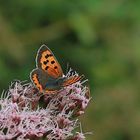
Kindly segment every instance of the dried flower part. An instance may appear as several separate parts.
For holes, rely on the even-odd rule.
[[[73,130],[78,127],[78,119],[75,117],[83,114],[90,100],[89,89],[85,85],[84,87],[80,81],[72,85],[68,86],[61,90],[57,93],[53,95],[48,95],[50,94],[43,95],[37,91],[31,83],[25,84],[19,81],[15,81],[17,82],[12,83],[7,93],[3,94],[0,100],[0,140],[10,140],[15,139],[19,140],[34,139],[46,138],[49,140],[66,140],[73,136],[73,140],[84,140],[85,138],[82,133],[78,133],[74,134]],[[68,77],[72,75],[70,71],[67,75]],[[76,73],[73,74],[77,75]]]

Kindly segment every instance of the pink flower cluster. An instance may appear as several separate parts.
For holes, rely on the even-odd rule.
[[[70,86],[66,87],[57,93],[52,95],[46,94],[48,95],[43,95],[37,91],[31,83],[25,84],[19,81],[15,81],[10,86],[8,91],[3,94],[0,100],[0,140],[11,140],[15,139],[19,140],[36,139],[42,139],[42,138],[50,140],[67,140],[65,139],[74,140],[83,140],[86,138],[82,132],[78,132],[74,133],[73,129],[79,127],[80,122],[76,117],[84,113],[84,111],[88,104],[90,100],[89,89],[85,86],[83,86],[83,82],[78,82]]]

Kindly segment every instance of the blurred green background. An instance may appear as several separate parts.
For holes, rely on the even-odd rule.
[[[0,92],[8,88],[10,82],[16,79],[29,81],[29,73],[35,66],[35,59],[36,53],[41,44],[46,43],[48,46],[54,53],[62,66],[64,71],[66,71],[67,61],[73,69],[86,76],[89,80],[91,90],[92,100],[85,114],[79,118],[83,121],[83,132],[92,131],[94,135],[87,135],[87,140],[140,140],[140,96],[139,92],[140,88],[139,84],[140,78],[140,0],[134,0],[70,0],[42,0],[38,1],[32,0],[16,0],[12,1],[8,0],[1,0],[0,3]]]

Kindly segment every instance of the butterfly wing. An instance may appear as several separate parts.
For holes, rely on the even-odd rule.
[[[38,69],[35,69],[31,72],[30,77],[36,88],[41,92],[47,93],[48,94],[52,94],[56,92],[58,87],[57,86],[55,82],[56,81],[55,79],[50,77],[46,72],[41,69],[37,68]]]
[[[46,45],[42,45],[40,49],[38,51],[37,57],[36,59],[37,63],[37,67],[45,71],[46,73],[47,71],[47,74],[54,78],[62,77],[63,76],[63,72],[61,67],[57,60],[51,51]]]
[[[38,69],[35,69],[31,72],[30,77],[32,81],[39,91],[41,92],[45,89],[45,85],[47,81],[48,77],[44,71],[40,69],[36,68]]]
[[[64,87],[71,85],[79,81],[84,77],[82,76],[72,76],[64,80],[63,84],[61,85]]]

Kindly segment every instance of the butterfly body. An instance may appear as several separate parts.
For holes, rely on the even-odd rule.
[[[62,69],[60,65],[55,57],[51,51],[46,45],[42,45],[38,51],[38,53],[36,59],[36,66],[37,68],[32,71],[30,76],[32,81],[37,89],[41,92],[46,93],[53,93],[60,90],[60,89],[64,87],[72,84],[75,83],[81,79],[81,77],[79,76],[72,76],[68,78],[69,77],[64,76]]]
[[[65,80],[65,78],[61,77],[63,78],[59,77],[61,78],[55,78],[57,79],[51,78],[49,76],[48,81],[45,86],[46,91],[47,89],[50,90],[59,90],[63,87],[63,83]]]

